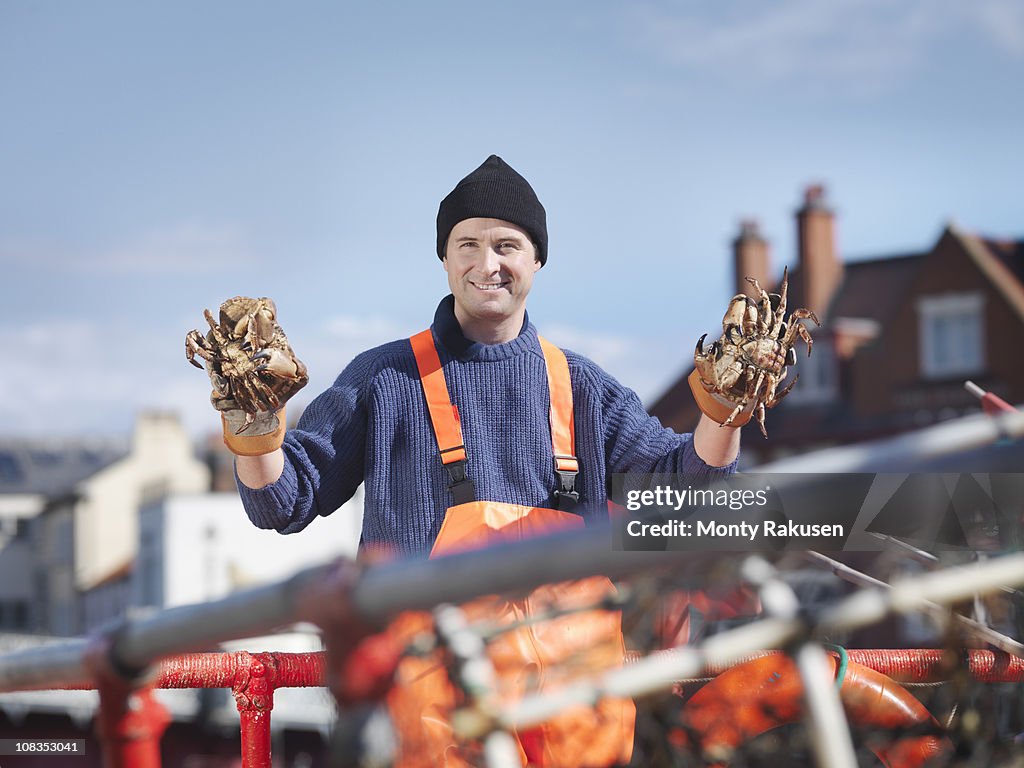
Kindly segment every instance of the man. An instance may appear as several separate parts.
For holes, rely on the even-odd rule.
[[[533,506],[549,506],[556,480],[552,463],[545,368],[536,330],[527,318],[526,303],[535,275],[548,260],[546,214],[529,183],[497,156],[491,156],[442,200],[437,217],[437,251],[447,275],[451,295],[440,302],[431,327],[452,399],[459,411],[468,451],[467,471],[480,497]],[[259,456],[239,456],[235,464],[245,510],[256,525],[289,533],[303,529],[317,516],[333,513],[365,482],[364,543],[386,545],[408,554],[429,550],[451,505],[450,478],[440,464],[411,345],[405,338],[363,353],[350,363],[332,387],[312,402],[280,448]],[[605,516],[609,472],[681,472],[700,478],[733,472],[739,448],[739,429],[723,428],[703,415],[693,435],[672,433],[645,412],[638,397],[584,357],[566,351],[572,385],[579,471],[577,508],[585,518]]]
[[[238,455],[236,466],[242,500],[253,523],[289,534],[338,509],[364,483],[365,499],[362,543],[404,553],[436,556],[501,538],[579,525],[606,518],[609,473],[682,473],[698,481],[735,471],[740,432],[702,417],[694,434],[674,434],[645,412],[638,397],[591,361],[544,341],[527,317],[526,302],[536,276],[549,258],[545,211],[528,181],[493,154],[441,201],[437,217],[437,250],[452,292],[440,302],[429,330],[360,354],[304,412],[296,428],[285,435],[263,416],[240,434],[226,427],[225,440]],[[555,765],[605,765],[628,759],[632,741],[632,702],[614,701],[545,725],[543,732],[519,734],[523,763]],[[617,614],[594,611],[557,620],[551,627],[518,629],[499,656],[512,679],[580,655],[581,637],[605,663],[621,663],[623,649]],[[454,694],[444,680],[425,683],[427,671],[406,677],[416,683],[393,713],[406,732],[423,730],[412,738],[427,765],[452,742],[441,702],[452,706]],[[574,586],[592,600],[608,590],[607,580]],[[521,617],[532,609],[509,603],[480,610]]]

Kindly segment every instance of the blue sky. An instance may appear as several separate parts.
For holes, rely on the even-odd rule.
[[[0,434],[125,434],[140,407],[175,408],[197,435],[215,425],[204,377],[184,362],[183,334],[202,323],[202,310],[236,294],[272,296],[293,345],[313,373],[304,400],[325,387],[358,350],[426,327],[447,283],[432,248],[437,204],[455,183],[493,151],[531,180],[549,213],[550,257],[530,296],[531,318],[551,340],[590,355],[650,402],[687,364],[696,336],[716,328],[731,292],[729,245],[741,217],[759,218],[778,266],[793,262],[793,212],[807,183],[823,182],[837,211],[840,252],[851,259],[929,248],[949,217],[971,232],[1024,237],[1022,126],[1024,122],[1024,6],[1014,0],[864,0],[749,2],[528,2],[348,3],[40,2],[0,2],[0,333],[5,341],[6,374],[0,381]]]

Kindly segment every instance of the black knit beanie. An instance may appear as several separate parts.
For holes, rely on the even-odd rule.
[[[543,266],[547,261],[547,235],[545,210],[527,180],[496,155],[491,155],[476,169],[460,181],[453,191],[440,204],[437,217],[437,255],[444,260],[446,241],[453,227],[461,221],[471,218],[492,218],[507,221],[523,228],[530,236],[537,250],[537,256]]]

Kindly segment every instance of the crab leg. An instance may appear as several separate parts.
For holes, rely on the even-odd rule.
[[[739,343],[734,336],[738,331],[741,341],[748,313],[748,306],[752,300],[745,294],[737,294],[732,299],[723,318],[723,336],[728,342]]]
[[[196,367],[202,370],[203,366],[195,361],[194,357],[197,353],[204,359],[211,362],[215,359],[212,350],[208,348],[205,339],[200,335],[198,331],[194,330],[186,335],[185,343],[186,347],[186,356],[189,362]]]
[[[723,427],[731,425],[736,416],[740,415],[747,404],[747,399],[745,396],[722,424]]]
[[[768,384],[765,395],[764,402],[774,404],[775,400],[776,389],[786,375],[786,369],[784,368],[777,377],[773,375],[769,377]]]
[[[741,401],[722,425],[725,426],[732,424],[733,420],[744,410],[752,398],[756,399],[757,393],[761,386],[764,375],[764,371],[759,371],[756,381],[753,387],[748,387]]]
[[[783,329],[785,325],[784,320],[787,305],[788,285],[788,265],[784,269],[783,278],[779,290],[779,303],[775,310],[774,322],[770,331],[770,335],[775,338],[785,333]]]
[[[214,342],[221,347],[225,346],[228,342],[228,341],[221,332],[219,327],[211,312],[207,308],[204,312],[204,316],[210,326]]]
[[[744,336],[752,336],[757,333],[758,319],[758,307],[756,302],[751,298],[744,294],[745,306],[742,330]]]
[[[275,410],[280,407],[280,401],[276,393],[261,380],[257,377],[252,377],[251,384],[253,390],[261,402],[268,406],[268,410]]]
[[[759,402],[755,410],[754,414],[759,426],[761,432],[765,439],[767,439],[767,433],[765,425],[765,406],[763,402]]]
[[[757,330],[760,335],[765,335],[769,330],[773,313],[769,294],[762,288],[756,279],[749,276],[745,278],[747,282],[751,284],[760,297],[760,311],[758,318]]]
[[[821,325],[815,313],[808,309],[804,308],[798,308],[792,312],[790,317],[791,325],[788,332],[789,333],[788,340],[792,342],[794,333],[793,326],[800,325],[796,321],[803,319],[811,319],[817,326]]]
[[[771,407],[777,404],[787,395],[788,395],[795,385],[799,378],[799,373],[794,378],[784,389],[779,392],[772,402],[768,403]]]
[[[234,380],[235,393],[235,399],[240,407],[245,413],[245,424],[235,434],[240,434],[250,427],[254,421],[256,411],[260,410],[259,397],[253,389],[249,382],[244,377],[240,377]]]
[[[793,311],[790,317],[790,323],[785,336],[782,342],[784,346],[791,347],[797,334],[808,344],[808,354],[810,354],[810,347],[812,344],[809,333],[800,321],[803,319],[811,319],[816,325],[820,326],[818,319],[814,313],[808,309],[802,308]]]

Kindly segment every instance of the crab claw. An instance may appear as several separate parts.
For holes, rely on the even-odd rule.
[[[299,361],[277,349],[264,349],[249,358],[254,362],[261,360],[267,361],[255,369],[259,373],[265,372],[282,378],[299,379],[305,375],[305,367]]]
[[[695,354],[702,356],[705,354],[703,348],[703,343],[707,336],[706,332],[698,339],[695,350]]]

